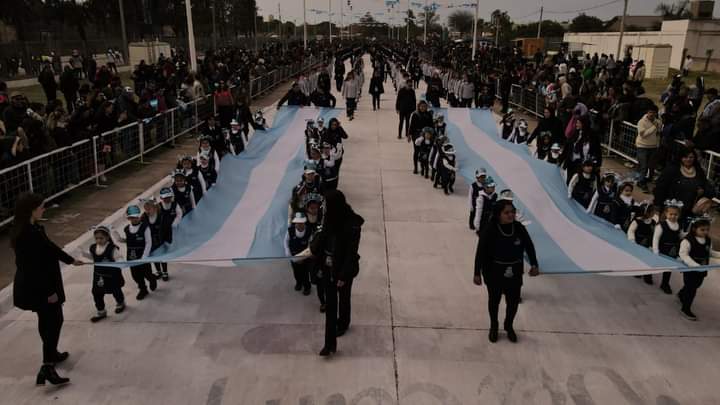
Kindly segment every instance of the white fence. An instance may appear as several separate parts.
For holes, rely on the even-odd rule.
[[[133,123],[33,158],[16,165],[0,170],[0,227],[12,222],[15,203],[18,196],[25,192],[34,192],[43,195],[47,200],[51,200],[83,185],[93,183],[100,185],[101,177],[134,160],[144,161],[146,154],[164,145],[173,145],[176,138],[194,132],[211,115],[217,113],[213,95],[209,95],[159,114],[151,118]],[[319,65],[323,61],[313,58],[309,58],[304,61],[276,69],[260,77],[251,79],[245,90],[250,97],[254,98],[267,92],[285,80]],[[238,94],[242,89],[236,86],[233,93]]]

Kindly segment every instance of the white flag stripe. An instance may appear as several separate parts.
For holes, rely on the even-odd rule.
[[[528,163],[509,149],[501,146],[489,135],[473,124],[469,109],[448,109],[449,120],[460,129],[469,147],[486,160],[500,176],[505,184],[541,224],[543,228],[561,248],[566,255],[580,267],[586,270],[600,269],[605,270],[644,269],[650,266],[628,252],[616,247],[572,222],[558,207],[549,196]],[[473,135],[481,131],[482,136]]]

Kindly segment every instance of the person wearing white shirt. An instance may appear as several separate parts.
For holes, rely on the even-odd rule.
[[[683,263],[689,267],[693,268],[710,265],[710,258],[720,258],[720,252],[712,250],[711,241],[709,236],[710,226],[710,221],[709,217],[701,217],[695,219],[691,224],[689,234],[680,242],[679,256]],[[697,271],[689,271],[683,272],[684,287],[677,293],[681,304],[681,312],[682,316],[689,320],[696,321],[698,318],[691,310],[697,291],[702,284],[707,274],[707,270],[701,270]]]
[[[127,208],[126,215],[129,222],[124,229],[124,235],[117,235],[119,241],[126,243],[127,247],[127,261],[145,260],[151,252],[152,246],[152,237],[149,225],[141,220],[141,209],[136,205],[132,205]],[[137,300],[143,300],[148,294],[148,290],[145,281],[149,282],[150,290],[154,291],[157,287],[157,278],[153,275],[150,263],[144,263],[130,267],[133,280],[138,284],[139,291],[136,297]]]

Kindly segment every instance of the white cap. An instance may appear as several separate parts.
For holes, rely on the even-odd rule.
[[[303,224],[307,222],[307,218],[305,216],[302,212],[297,212],[291,222],[294,224],[302,223]]]

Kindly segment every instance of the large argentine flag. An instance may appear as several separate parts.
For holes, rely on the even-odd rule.
[[[326,122],[337,115],[339,110],[289,107],[284,107],[277,112],[272,128],[264,132],[256,132],[246,151],[238,156],[227,156],[222,160],[220,173],[217,183],[200,201],[197,208],[184,218],[173,234],[173,244],[156,251],[148,261],[161,261],[191,263],[200,262],[210,265],[231,265],[243,260],[258,260],[284,257],[284,237],[287,230],[288,206],[293,187],[301,180],[305,155],[305,141],[304,130],[308,120],[323,117]]]
[[[626,274],[651,273],[671,269],[685,269],[683,264],[670,258],[655,255],[649,250],[629,241],[624,233],[603,220],[589,214],[576,202],[567,198],[567,189],[558,167],[539,160],[531,156],[526,146],[508,143],[498,136],[497,124],[491,111],[472,109],[448,109],[442,111],[448,123],[448,135],[456,149],[460,173],[469,184],[474,180],[474,171],[479,167],[485,167],[498,185],[497,189],[510,188],[515,196],[515,204],[529,222],[528,230],[533,239],[538,255],[542,271],[546,273],[576,273],[589,272],[615,274]]]

